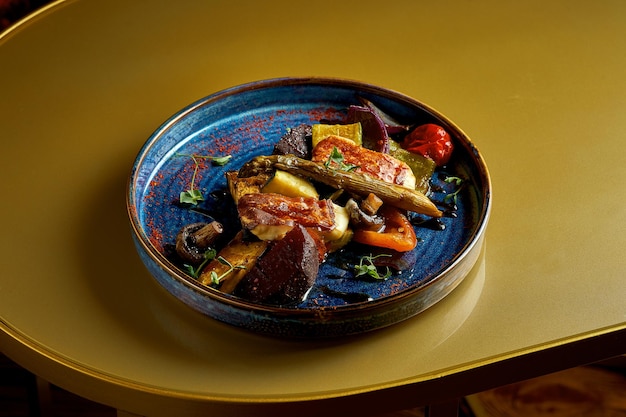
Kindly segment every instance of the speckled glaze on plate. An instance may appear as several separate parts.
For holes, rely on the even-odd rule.
[[[397,92],[355,81],[319,78],[285,78],[261,81],[235,87],[213,94],[181,110],[154,132],[141,149],[133,166],[128,185],[127,204],[133,236],[138,253],[151,274],[166,290],[186,304],[214,319],[267,335],[291,337],[334,337],[360,333],[394,324],[420,313],[445,297],[461,282],[474,265],[479,255],[491,208],[491,184],[485,163],[477,149],[463,132],[444,116],[421,102]],[[256,304],[200,284],[168,259],[168,254],[182,225],[207,220],[206,213],[222,222],[231,234],[239,227],[234,205],[225,193],[226,187],[225,171],[237,169],[254,156],[271,154],[274,145],[287,130],[300,124],[343,120],[350,105],[360,103],[358,98],[365,98],[401,122],[414,125],[431,122],[442,125],[454,139],[455,151],[444,172],[435,172],[431,200],[441,204],[447,194],[455,191],[455,185],[444,181],[445,176],[456,176],[466,179],[457,197],[456,217],[443,217],[444,231],[422,226],[415,227],[419,242],[416,248],[403,256],[410,268],[384,281],[355,278],[352,266],[361,256],[371,254],[371,249],[354,245],[339,253],[331,255],[321,267],[316,283],[304,301],[296,305],[282,306]],[[189,188],[195,165],[190,154],[221,156],[232,155],[230,162],[222,167],[201,162],[195,180],[195,187],[202,191],[206,199],[194,211],[177,203],[180,192]]]

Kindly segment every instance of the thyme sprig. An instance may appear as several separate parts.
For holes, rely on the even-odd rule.
[[[189,189],[181,192],[179,198],[180,203],[185,204],[196,205],[200,202],[205,200],[204,196],[201,191],[195,188],[195,182],[200,165],[200,160],[209,160],[215,165],[222,166],[228,163],[232,157],[232,155],[220,156],[205,155],[191,154],[177,153],[176,156],[189,157],[194,161],[194,169],[190,183]]]
[[[359,264],[355,266],[356,277],[363,276],[368,276],[377,280],[384,280],[388,278],[392,275],[390,268],[386,267],[385,274],[381,275],[373,261],[380,257],[390,257],[393,255],[387,254],[380,254],[374,256],[370,254],[369,256],[365,256],[360,259]]]
[[[184,264],[184,267],[187,273],[194,278],[198,278],[205,267],[211,260],[217,259],[221,263],[228,266],[228,269],[226,271],[219,275],[215,271],[211,271],[210,276],[212,284],[218,285],[222,279],[236,269],[246,269],[246,267],[241,265],[237,266],[232,264],[222,256],[217,256],[216,249],[211,248],[204,253],[204,259],[196,268],[192,265],[188,264]]]
[[[227,271],[219,275],[215,271],[211,271],[210,275],[212,284],[219,285],[220,281],[226,276],[236,269],[246,269],[246,267],[242,265],[238,265],[234,266],[227,260],[221,256],[218,256],[217,259],[219,262],[229,267]]]
[[[198,278],[201,272],[208,262],[214,259],[217,253],[215,249],[209,248],[203,255],[204,259],[196,268],[192,265],[188,264],[184,264],[184,267],[188,274],[194,278]]]

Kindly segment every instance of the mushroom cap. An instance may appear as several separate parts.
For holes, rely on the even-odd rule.
[[[193,234],[207,225],[207,223],[199,222],[186,225],[182,227],[177,235],[176,244],[176,251],[181,259],[194,265],[201,263],[203,260],[206,247],[202,248],[198,246],[195,238]]]

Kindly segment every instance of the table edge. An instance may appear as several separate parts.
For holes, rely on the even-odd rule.
[[[215,412],[225,417],[239,415],[244,411],[249,415],[263,415],[284,412],[297,413],[301,416],[328,415],[345,415],[346,411],[366,408],[370,411],[380,413],[392,411],[389,407],[399,410],[445,401],[538,376],[615,357],[626,353],[626,322],[590,332],[465,364],[461,366],[382,384],[335,391],[293,394],[285,397],[272,396],[244,397],[225,396],[176,391],[142,384],[104,373],[73,361],[31,339],[0,318],[0,345],[5,355],[31,372],[62,388],[94,401],[143,415],[166,415],[173,410],[182,416],[199,412]]]

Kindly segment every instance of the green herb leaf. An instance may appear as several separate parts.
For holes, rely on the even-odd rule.
[[[175,154],[178,156],[183,156],[190,157],[194,163],[194,169],[190,184],[189,189],[180,193],[179,199],[180,203],[184,204],[197,205],[199,202],[204,201],[204,197],[200,191],[195,188],[195,182],[199,167],[199,159],[211,160],[213,164],[222,166],[229,162],[232,157],[231,155],[221,156],[202,155],[192,154]]]
[[[220,166],[226,165],[232,158],[232,155],[225,155],[227,156],[216,157],[212,157],[211,159],[213,164]]]
[[[217,259],[219,262],[230,267],[232,269],[233,267],[231,263],[227,260],[221,256],[220,255]]]
[[[218,274],[213,270],[210,275],[211,281],[214,285],[219,285],[221,280],[226,276],[236,269],[246,269],[246,266],[234,266],[226,259],[221,256],[218,256],[217,259],[219,262],[229,267],[227,271],[218,276]]]
[[[215,258],[217,251],[213,248],[209,248],[203,255],[204,259],[201,264],[196,267],[192,267],[194,266],[188,264],[184,264],[184,267],[188,274],[194,278],[198,278],[201,272],[205,268],[206,264]]]
[[[198,277],[198,273],[196,269],[194,266],[187,264],[182,265],[184,266],[186,272],[193,277],[196,278]]]
[[[455,176],[447,176],[444,181],[447,183],[453,183],[453,182],[458,186],[459,186],[463,183],[463,179],[459,177]]]
[[[339,164],[339,165],[343,163],[344,159],[343,155],[342,154],[337,147],[333,147],[333,148],[330,155],[329,155],[328,159],[325,164],[327,167],[331,165],[331,163]]]
[[[196,189],[190,189],[185,191],[181,192],[179,197],[180,203],[186,204],[197,205],[199,202],[204,201],[204,197],[200,191]]]
[[[215,271],[211,271],[210,275],[211,281],[213,284],[218,285],[220,280],[220,278]]]
[[[351,164],[346,164],[344,161],[344,156],[337,147],[333,147],[333,149],[330,154],[327,161],[325,162],[325,166],[328,167],[333,168],[337,167],[339,170],[344,171],[350,172],[356,170],[360,166]]]
[[[381,254],[373,256],[371,255],[362,257],[358,265],[355,265],[355,269],[356,277],[365,276],[365,275],[378,280],[384,280],[388,278],[392,275],[390,268],[386,267],[385,273],[381,275],[376,266],[373,262],[376,258],[383,257],[390,257],[393,255],[387,254]]]
[[[209,248],[206,252],[205,250],[204,257],[205,261],[209,261],[215,259],[217,253],[216,249],[212,248]]]
[[[456,206],[457,202],[458,195],[464,184],[464,180],[462,178],[454,176],[448,176],[443,180],[447,183],[453,183],[458,187],[455,191],[451,193],[446,195],[443,199],[444,203],[448,203],[453,202]]]

